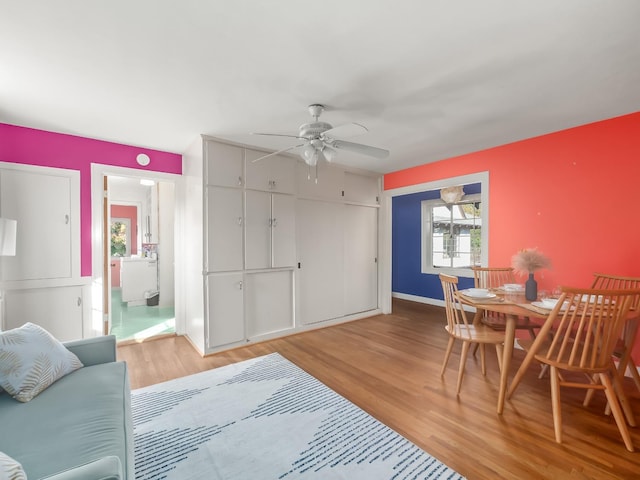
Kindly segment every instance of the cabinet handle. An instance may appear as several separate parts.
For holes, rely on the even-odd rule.
[[[65,216],[65,224],[69,224],[69,222],[70,218],[68,214],[66,215]]]
[[[244,289],[243,288],[243,282],[241,281],[239,281],[237,285],[237,288],[240,290]]]
[[[272,220],[272,226],[275,227],[277,226],[277,220],[278,219],[274,218]]]
[[[271,189],[275,189],[276,187],[276,181],[274,180],[270,180],[269,183],[269,188]]]
[[[238,226],[242,226],[242,217],[238,217],[237,222]]]
[[[238,182],[237,184],[238,186],[242,186],[242,178],[240,175],[238,178]]]
[[[82,301],[81,297],[77,297],[77,304],[78,308],[80,305],[81,307]]]

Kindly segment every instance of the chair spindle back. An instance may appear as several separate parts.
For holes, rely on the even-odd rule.
[[[626,315],[635,296],[640,295],[640,290],[618,289],[582,289],[562,286],[562,294],[555,308],[547,319],[555,328],[550,342],[546,351],[540,351],[539,355],[544,356],[550,363],[568,370],[583,371],[606,371],[611,365],[611,356],[626,320]]]

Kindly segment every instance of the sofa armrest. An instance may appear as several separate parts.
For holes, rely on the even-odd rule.
[[[66,342],[64,344],[65,347],[77,356],[84,366],[88,366],[105,363],[116,362],[116,341],[113,335],[104,336]]]
[[[116,456],[107,456],[97,460],[81,465],[72,468],[43,478],[42,480],[123,480],[121,460]]]

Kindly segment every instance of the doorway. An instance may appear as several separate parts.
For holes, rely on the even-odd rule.
[[[118,175],[105,175],[106,202],[104,212],[104,223],[105,291],[106,333],[115,335],[117,342],[138,342],[161,335],[175,334],[174,253],[174,210],[175,194],[174,183],[157,179]]]

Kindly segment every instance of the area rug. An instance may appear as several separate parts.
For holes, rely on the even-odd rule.
[[[276,353],[132,391],[132,400],[135,443],[136,479],[173,480],[202,479],[246,480],[279,479],[334,479],[357,480],[462,479],[460,475],[365,412],[280,355]]]

